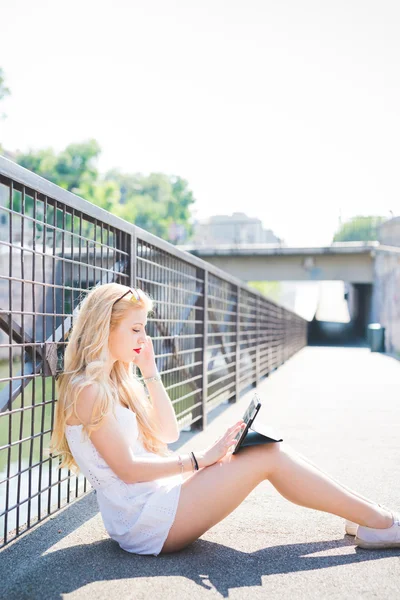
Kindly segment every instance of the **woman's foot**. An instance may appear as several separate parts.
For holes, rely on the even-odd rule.
[[[355,540],[355,544],[360,547],[368,549],[372,549],[400,547],[400,513],[392,513],[392,517],[393,521],[392,525],[386,528],[372,528],[360,525],[358,526]]]
[[[359,524],[349,520],[345,520],[345,532],[349,535],[351,535],[355,536],[356,535]],[[381,504],[378,504],[378,506],[389,512],[391,512],[388,508]]]

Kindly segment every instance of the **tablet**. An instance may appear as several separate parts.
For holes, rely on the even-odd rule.
[[[235,443],[235,447],[232,453],[233,455],[238,451],[243,440],[246,436],[249,428],[254,420],[254,419],[261,407],[261,403],[259,398],[257,394],[255,393],[252,398],[248,407],[245,412],[243,416],[243,420],[246,424],[245,429],[237,434],[233,441]]]

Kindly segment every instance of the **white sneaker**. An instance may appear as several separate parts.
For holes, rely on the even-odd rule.
[[[357,529],[359,525],[357,523],[347,520],[345,520],[345,532],[349,535],[355,536],[357,532]]]
[[[355,536],[357,532],[358,524],[349,520],[345,520],[345,530],[348,535],[352,535]],[[386,509],[384,510],[389,510],[389,512],[391,512],[389,509],[383,505],[382,504],[378,504],[380,507]]]
[[[372,549],[389,548],[400,547],[400,513],[392,513],[393,519],[393,525],[385,529],[371,528],[359,525],[357,531],[355,539],[355,545],[363,548]]]

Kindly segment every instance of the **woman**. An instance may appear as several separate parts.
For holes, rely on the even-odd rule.
[[[237,454],[232,454],[234,439],[244,426],[242,419],[234,424],[215,442],[201,451],[180,454],[169,451],[167,444],[177,441],[179,433],[175,412],[157,370],[152,342],[145,330],[148,315],[152,309],[152,300],[143,292],[113,282],[93,287],[80,305],[65,353],[65,369],[57,380],[58,400],[55,425],[51,441],[51,454],[61,456],[60,466],[83,473],[97,492],[96,496],[106,530],[122,549],[132,553],[157,555],[182,549],[231,513],[261,481],[268,479],[283,497],[297,504],[337,515],[346,519],[346,532],[356,534],[355,544],[365,548],[400,547],[400,515],[352,491],[332,478],[283,442],[241,448]],[[148,391],[133,373],[132,365],[139,367]]]

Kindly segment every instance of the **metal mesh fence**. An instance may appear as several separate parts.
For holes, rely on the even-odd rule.
[[[220,270],[193,256],[79,198],[5,159],[0,158],[0,548],[92,487],[83,476],[57,469],[57,460],[48,456],[56,400],[55,375],[62,370],[64,352],[76,309],[88,289],[97,284],[113,281],[142,288],[154,298],[155,310],[146,327],[154,345],[158,367],[174,407],[181,428],[206,428],[208,411],[222,402],[236,400],[243,392],[266,376],[306,344],[306,321],[262,296]]]

